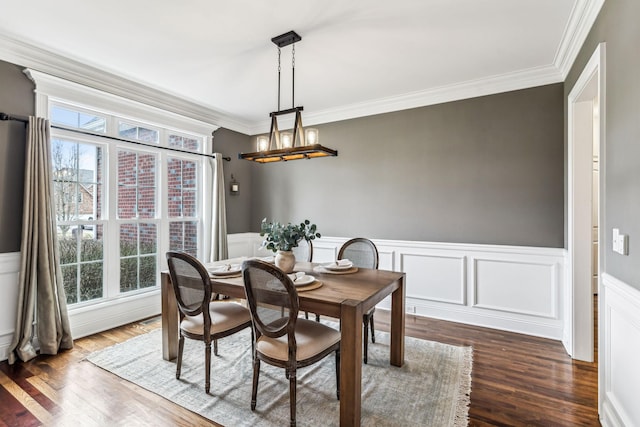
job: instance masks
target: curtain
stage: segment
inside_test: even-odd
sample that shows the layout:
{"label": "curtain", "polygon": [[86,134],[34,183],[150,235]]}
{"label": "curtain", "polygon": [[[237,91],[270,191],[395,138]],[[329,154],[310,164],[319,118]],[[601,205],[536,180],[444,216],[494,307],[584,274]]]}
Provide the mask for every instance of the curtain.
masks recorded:
{"label": "curtain", "polygon": [[215,261],[228,258],[227,232],[226,217],[225,190],[222,153],[215,153],[215,162],[212,191],[213,195],[212,200],[212,222],[211,224],[212,234],[210,254],[210,261]]}
{"label": "curtain", "polygon": [[9,363],[13,363],[19,358],[25,362],[37,356],[35,342],[36,338],[41,354],[57,354],[59,350],[72,348],[73,344],[67,312],[66,299],[59,262],[55,214],[53,204],[50,137],[48,120],[41,118],[30,117],[28,124],[25,161],[24,195],[21,250],[21,262],[19,278],[19,292],[15,330],[9,356]]}

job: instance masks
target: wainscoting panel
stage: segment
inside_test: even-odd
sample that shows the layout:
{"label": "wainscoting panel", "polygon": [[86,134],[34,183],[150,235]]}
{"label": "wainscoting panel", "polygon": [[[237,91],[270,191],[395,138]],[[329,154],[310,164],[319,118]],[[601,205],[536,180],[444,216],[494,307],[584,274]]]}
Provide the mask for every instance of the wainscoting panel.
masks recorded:
{"label": "wainscoting panel", "polygon": [[401,270],[407,274],[406,291],[406,298],[445,302],[460,305],[466,305],[466,256],[439,256],[420,254],[402,253],[401,258]]}
{"label": "wainscoting panel", "polygon": [[637,400],[640,395],[640,365],[637,358],[640,353],[640,291],[621,281],[612,276],[605,273],[602,277],[603,291],[600,292],[600,306],[604,313],[599,317],[603,320],[601,327],[600,336],[602,340],[599,356],[600,376],[599,394],[601,401],[600,413],[603,426],[633,426],[640,425],[640,407]]}
{"label": "wainscoting panel", "polygon": [[245,256],[259,256],[263,254],[259,251],[262,241],[258,233],[239,233],[237,234],[229,234],[227,240],[229,258],[233,258]]}
{"label": "wainscoting panel", "polygon": [[74,339],[80,338],[118,326],[123,325],[160,314],[161,312],[160,290],[158,289],[129,296],[125,299],[110,301],[77,308],[69,310],[69,317],[72,333]]}
{"label": "wainscoting panel", "polygon": [[16,315],[18,296],[18,279],[20,267],[20,253],[5,253],[0,255],[0,292],[2,295],[2,309],[0,309],[0,361],[4,361],[8,358],[9,348],[13,339],[15,328]]}
{"label": "wainscoting panel", "polygon": [[552,318],[557,316],[558,280],[556,263],[530,263],[513,261],[481,259],[476,258],[473,263],[475,283],[474,290],[474,307]]}
{"label": "wainscoting panel", "polygon": [[[562,311],[564,294],[564,270],[566,250],[559,248],[547,248],[384,240],[374,239],[380,255],[379,269],[406,272],[406,311],[420,315],[550,338],[560,340],[563,333]],[[329,262],[335,260],[340,247],[348,238],[324,236],[314,242],[314,262]],[[229,236],[230,247],[245,248],[245,253],[230,253],[230,256],[258,256],[266,253],[256,251],[262,240],[256,232]],[[390,309],[390,297],[378,304],[382,308]]]}

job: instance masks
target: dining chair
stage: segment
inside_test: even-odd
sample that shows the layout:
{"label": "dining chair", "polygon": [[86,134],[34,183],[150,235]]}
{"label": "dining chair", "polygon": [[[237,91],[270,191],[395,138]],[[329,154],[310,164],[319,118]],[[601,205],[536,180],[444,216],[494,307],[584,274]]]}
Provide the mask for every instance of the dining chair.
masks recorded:
{"label": "dining chair", "polygon": [[211,341],[214,345],[214,355],[218,355],[217,340],[233,334],[251,326],[251,318],[249,310],[237,303],[224,301],[212,301],[212,287],[208,271],[196,258],[186,253],[170,251],[166,253],[172,285],[176,299],[180,318],[178,355],[176,371],[176,379],[180,378],[185,337],[191,339],[205,342],[205,393],[210,392]]}
{"label": "dining chair", "polygon": [[[302,261],[311,262],[313,257],[313,244],[311,240],[307,241],[303,239],[299,242],[297,247],[291,248],[297,261]],[[316,321],[320,322],[320,315],[316,313]],[[305,310],[305,318],[308,319],[310,314]]]}
{"label": "dining chair", "polygon": [[[351,239],[344,243],[339,250],[337,259],[349,259],[355,267],[378,269],[379,257],[377,248],[371,240],[359,237]],[[363,314],[364,335],[363,333],[364,351],[364,363],[367,364],[368,360],[368,339],[369,325],[371,329],[371,342],[375,343],[374,315],[375,306]]]}
{"label": "dining chair", "polygon": [[317,362],[335,351],[336,385],[336,395],[339,400],[340,376],[340,331],[334,329],[321,323],[298,317],[299,305],[298,295],[292,280],[283,271],[271,264],[259,260],[251,259],[243,262],[242,269],[246,295],[252,319],[254,343],[253,348],[253,378],[251,404],[251,409],[255,411],[261,361],[277,367],[284,368],[286,376],[289,380],[290,408],[290,426],[296,426],[296,380],[297,370]]}

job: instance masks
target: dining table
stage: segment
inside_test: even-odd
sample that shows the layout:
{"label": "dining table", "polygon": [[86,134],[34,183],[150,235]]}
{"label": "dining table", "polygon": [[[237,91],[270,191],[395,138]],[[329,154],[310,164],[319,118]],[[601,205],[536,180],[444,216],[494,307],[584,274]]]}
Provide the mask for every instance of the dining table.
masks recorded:
{"label": "dining table", "polygon": [[[384,270],[363,268],[353,268],[350,272],[332,271],[324,268],[323,264],[307,262],[297,262],[294,271],[312,275],[321,285],[310,290],[298,292],[300,310],[339,319],[341,336],[340,381],[340,426],[359,426],[361,421],[361,396],[363,345],[363,314],[390,295],[391,299],[391,309],[389,357],[390,365],[400,367],[404,364],[405,294],[405,273]],[[172,360],[177,357],[179,332],[179,315],[175,296],[168,271],[162,271],[161,276],[162,343],[163,359]],[[246,299],[243,277],[219,277],[211,276],[212,288],[213,292],[233,298]],[[205,265],[211,267],[222,265],[242,263],[243,258],[236,258]]]}

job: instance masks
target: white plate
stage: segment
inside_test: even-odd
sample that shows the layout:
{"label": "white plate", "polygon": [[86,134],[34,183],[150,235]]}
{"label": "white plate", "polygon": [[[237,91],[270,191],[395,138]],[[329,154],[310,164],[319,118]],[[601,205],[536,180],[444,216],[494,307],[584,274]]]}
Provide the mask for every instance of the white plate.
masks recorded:
{"label": "white plate", "polygon": [[220,266],[212,267],[208,269],[209,273],[214,276],[227,276],[238,275],[241,271],[241,266],[238,264],[232,264],[228,265],[224,265]]}
{"label": "white plate", "polygon": [[316,280],[314,276],[309,275],[305,275],[298,279],[293,282],[295,286],[302,286],[307,285],[312,283]]}
{"label": "white plate", "polygon": [[324,264],[322,265],[325,269],[333,271],[339,271],[351,269],[353,267],[353,263],[350,262],[350,263],[342,265],[337,265],[335,261],[330,263]]}

